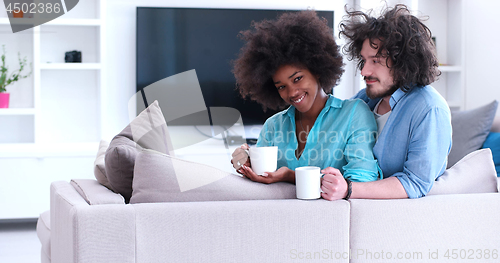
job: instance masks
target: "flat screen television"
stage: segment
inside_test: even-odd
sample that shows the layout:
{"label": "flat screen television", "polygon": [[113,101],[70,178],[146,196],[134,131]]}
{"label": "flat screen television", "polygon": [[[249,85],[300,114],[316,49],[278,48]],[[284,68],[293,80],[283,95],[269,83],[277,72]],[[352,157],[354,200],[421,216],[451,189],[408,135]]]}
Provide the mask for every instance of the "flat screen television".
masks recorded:
{"label": "flat screen television", "polygon": [[[136,86],[138,91],[155,82],[176,74],[195,69],[202,91],[203,96],[207,107],[229,107],[237,109],[240,113],[244,125],[256,125],[263,124],[265,120],[276,112],[269,109],[265,113],[260,104],[243,98],[235,88],[235,78],[231,71],[231,61],[236,59],[240,50],[244,43],[238,36],[239,32],[250,28],[252,21],[256,21],[276,19],[282,12],[295,12],[299,10],[276,10],[176,8],[137,7],[137,66]],[[333,28],[333,11],[317,11],[318,16],[326,18],[329,26]]]}

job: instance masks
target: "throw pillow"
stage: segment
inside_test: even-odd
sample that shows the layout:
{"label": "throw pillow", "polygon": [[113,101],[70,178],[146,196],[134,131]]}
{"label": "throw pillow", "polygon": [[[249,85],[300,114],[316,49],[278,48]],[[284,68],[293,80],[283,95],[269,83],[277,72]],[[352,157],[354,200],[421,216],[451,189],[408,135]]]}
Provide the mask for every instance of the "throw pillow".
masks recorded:
{"label": "throw pillow", "polygon": [[94,175],[97,181],[101,184],[105,186],[109,189],[112,189],[107,178],[105,168],[105,155],[106,151],[109,146],[109,142],[104,140],[100,140],[102,141],[99,144],[99,148],[96,156],[96,160],[94,162]]}
{"label": "throw pillow", "polygon": [[492,155],[490,149],[480,149],[469,154],[459,161],[452,167],[448,169],[435,181],[433,186],[428,195],[451,194],[489,193],[497,192],[497,180],[495,168],[492,159]]}
{"label": "throw pillow", "polygon": [[135,160],[139,146],[130,138],[132,137],[131,132],[130,125],[129,125],[112,139],[105,155],[105,167],[108,180],[112,190],[122,195],[127,203],[131,197],[132,189],[131,187]]}
{"label": "throw pillow", "polygon": [[496,132],[490,132],[483,145],[483,148],[489,148],[492,152],[493,160],[495,165],[496,173],[497,171],[497,176],[500,176],[500,133]]}
{"label": "throw pillow", "polygon": [[453,145],[448,157],[448,168],[452,166],[466,155],[481,148],[491,128],[493,120],[495,116],[498,104],[497,100],[479,108],[465,111],[452,112],[451,119],[453,133],[452,137]]}
{"label": "throw pillow", "polygon": [[[188,161],[154,151],[150,150],[143,150],[137,154],[133,180],[133,190],[130,203],[173,202],[210,201],[245,200],[280,199],[296,199],[295,185],[283,182],[271,184],[267,184],[257,183],[237,175],[231,174],[207,165]],[[210,180],[215,177],[220,177],[221,179],[194,189],[181,192],[177,178],[183,179],[188,178],[204,181],[207,177]]]}
{"label": "throw pillow", "polygon": [[143,148],[148,148],[157,150],[166,153],[173,153],[173,149],[170,140],[165,120],[157,101],[155,101],[140,113],[134,120],[117,135],[113,139],[110,143],[105,155],[105,161],[106,175],[112,190],[123,195],[127,204],[132,194],[132,182],[135,160],[137,153]]}

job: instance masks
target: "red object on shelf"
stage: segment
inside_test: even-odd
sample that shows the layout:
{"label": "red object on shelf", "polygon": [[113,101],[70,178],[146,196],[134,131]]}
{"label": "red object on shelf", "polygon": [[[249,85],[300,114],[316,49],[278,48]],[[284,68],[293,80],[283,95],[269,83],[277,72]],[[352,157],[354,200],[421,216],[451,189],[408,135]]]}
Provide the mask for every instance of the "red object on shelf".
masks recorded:
{"label": "red object on shelf", "polygon": [[14,11],[13,12],[13,17],[16,18],[23,18],[23,11],[19,10],[18,12]]}
{"label": "red object on shelf", "polygon": [[9,106],[9,99],[10,95],[9,93],[1,92],[0,93],[0,108],[8,108]]}

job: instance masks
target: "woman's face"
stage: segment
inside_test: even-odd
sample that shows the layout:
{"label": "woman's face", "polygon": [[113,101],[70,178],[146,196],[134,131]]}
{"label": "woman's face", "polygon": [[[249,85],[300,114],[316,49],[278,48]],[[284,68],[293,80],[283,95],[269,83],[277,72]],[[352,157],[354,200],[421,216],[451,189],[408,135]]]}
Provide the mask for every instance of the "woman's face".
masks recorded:
{"label": "woman's face", "polygon": [[311,109],[318,96],[319,89],[321,89],[319,85],[318,80],[307,68],[290,65],[281,65],[272,77],[274,84],[283,100],[292,105],[299,111],[305,113]]}

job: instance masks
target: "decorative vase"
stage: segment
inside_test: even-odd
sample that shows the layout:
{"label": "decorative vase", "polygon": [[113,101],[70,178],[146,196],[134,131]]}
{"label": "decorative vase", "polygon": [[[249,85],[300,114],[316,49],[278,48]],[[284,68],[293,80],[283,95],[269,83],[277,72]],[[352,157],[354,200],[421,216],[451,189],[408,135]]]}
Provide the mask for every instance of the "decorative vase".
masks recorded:
{"label": "decorative vase", "polygon": [[10,94],[5,92],[0,92],[0,108],[8,108],[9,106],[9,100]]}

